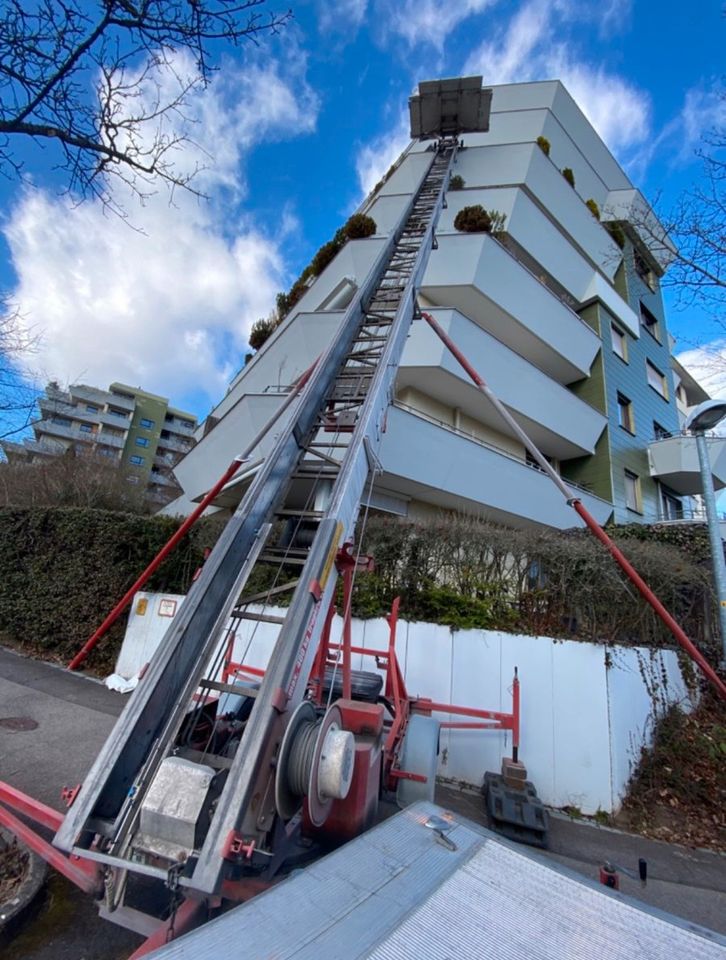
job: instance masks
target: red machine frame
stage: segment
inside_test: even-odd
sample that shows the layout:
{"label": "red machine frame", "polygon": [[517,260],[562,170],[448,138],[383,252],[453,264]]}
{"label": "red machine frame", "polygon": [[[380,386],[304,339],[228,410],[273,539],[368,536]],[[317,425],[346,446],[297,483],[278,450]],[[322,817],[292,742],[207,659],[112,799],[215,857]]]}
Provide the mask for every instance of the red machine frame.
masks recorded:
{"label": "red machine frame", "polygon": [[[373,571],[373,559],[368,556],[353,556],[353,544],[347,543],[338,553],[335,562],[343,584],[342,608],[343,612],[342,643],[331,643],[332,623],[337,610],[334,598],[329,607],[321,640],[308,683],[313,701],[319,706],[324,706],[324,681],[326,667],[332,666],[341,671],[343,700],[352,700],[352,654],[375,658],[377,668],[384,670],[384,685],[382,698],[390,714],[385,726],[383,787],[394,792],[398,780],[405,779],[424,782],[427,777],[400,768],[400,753],[410,716],[414,713],[430,716],[433,712],[466,717],[470,720],[443,720],[439,726],[446,729],[471,729],[508,730],[512,732],[512,760],[518,761],[520,722],[520,689],[516,666],[513,680],[511,713],[487,710],[439,702],[409,694],[396,653],[396,638],[400,598],[395,598],[387,620],[389,627],[389,641],[386,649],[372,649],[352,644],[352,595],[355,573]],[[233,660],[234,636],[228,642],[222,674],[223,683],[231,682],[241,674],[262,677],[265,671]]]}

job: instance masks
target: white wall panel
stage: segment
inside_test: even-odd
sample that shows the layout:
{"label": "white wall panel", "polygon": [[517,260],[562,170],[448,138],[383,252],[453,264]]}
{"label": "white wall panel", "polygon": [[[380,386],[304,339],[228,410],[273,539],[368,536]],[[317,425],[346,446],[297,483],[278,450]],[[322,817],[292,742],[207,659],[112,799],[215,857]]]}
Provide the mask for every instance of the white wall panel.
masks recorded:
{"label": "white wall panel", "polygon": [[[521,686],[521,723],[520,756],[543,802],[554,807],[577,806],[585,814],[617,810],[643,745],[650,743],[653,715],[675,702],[692,707],[675,652],[617,647],[479,630],[452,630],[446,626],[399,621],[397,652],[410,695],[473,708],[511,712],[513,667],[518,667]],[[443,730],[438,775],[479,787],[485,770],[499,771],[502,757],[511,755],[512,739],[509,731]],[[157,616],[161,603],[176,600],[178,609],[183,597],[171,595],[138,594],[148,600],[145,616],[133,610],[115,672],[130,678],[148,661],[172,619]],[[277,625],[240,620],[233,654],[254,667],[265,668],[279,630]],[[353,622],[353,644],[371,648],[386,649],[389,627],[384,619]],[[374,659],[357,655],[353,662],[354,669],[376,670]],[[331,636],[335,642],[341,638],[342,619],[336,616]],[[265,612],[283,616],[284,609],[267,607]],[[441,713],[440,720],[456,719]]]}

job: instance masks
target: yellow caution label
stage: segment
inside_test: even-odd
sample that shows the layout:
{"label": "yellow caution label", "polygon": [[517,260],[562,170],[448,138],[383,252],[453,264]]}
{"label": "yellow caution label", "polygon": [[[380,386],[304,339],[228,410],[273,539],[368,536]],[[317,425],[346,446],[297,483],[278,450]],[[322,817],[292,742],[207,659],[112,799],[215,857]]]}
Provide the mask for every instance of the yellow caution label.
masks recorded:
{"label": "yellow caution label", "polygon": [[343,523],[339,520],[336,524],[335,532],[323,568],[319,581],[321,590],[324,590],[337,554],[339,541],[343,531]]}
{"label": "yellow caution label", "polygon": [[144,616],[146,614],[148,605],[148,598],[141,598],[137,601],[136,608],[136,614],[140,616]]}

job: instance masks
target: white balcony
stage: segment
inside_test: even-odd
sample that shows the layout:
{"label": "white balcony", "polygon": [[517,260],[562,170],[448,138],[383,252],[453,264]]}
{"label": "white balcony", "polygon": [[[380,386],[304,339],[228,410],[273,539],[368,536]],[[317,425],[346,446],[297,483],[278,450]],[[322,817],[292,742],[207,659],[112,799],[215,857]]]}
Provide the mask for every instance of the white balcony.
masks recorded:
{"label": "white balcony", "polygon": [[40,397],[37,402],[40,409],[50,417],[55,415],[93,424],[104,424],[114,427],[123,427],[128,428],[130,421],[127,415],[115,415],[104,412],[100,408],[94,412],[86,410],[85,403],[77,404],[63,401],[54,397],[50,398]]}
{"label": "white balcony", "polygon": [[[679,495],[691,495],[700,493],[702,488],[698,455],[695,436],[678,435],[668,438],[655,441],[648,446],[648,454],[650,475],[659,479]],[[713,484],[715,489],[726,488],[726,439],[713,437],[708,439],[709,458],[711,463]]]}
{"label": "white balcony", "polygon": [[68,389],[73,397],[99,405],[109,404],[132,413],[135,407],[135,401],[115,394],[108,391],[104,391],[83,385],[73,385]]}
{"label": "white balcony", "polygon": [[171,488],[177,489],[177,485],[173,478],[160,472],[152,467],[149,478],[149,483]]}
{"label": "white balcony", "polygon": [[[174,468],[174,473],[187,498],[192,501],[200,499],[224,472],[234,457],[243,451],[272,415],[281,405],[285,398],[283,394],[244,395],[229,416],[222,418],[219,422],[196,447],[192,448],[188,453]],[[249,467],[265,458],[276,441],[278,433],[290,412],[280,419],[277,428],[269,432],[252,453]],[[240,469],[240,478],[245,476],[245,466]]]}
{"label": "white balcony", "polygon": [[[560,492],[545,474],[502,450],[461,435],[442,424],[438,424],[396,406],[390,410],[380,456],[384,471],[380,485],[393,493],[436,504],[446,509],[466,511],[512,526],[521,526],[530,523],[561,529],[583,526],[578,516],[567,504]],[[612,511],[612,505],[584,491],[573,489],[598,522],[605,523]]]}
{"label": "white balcony", "polygon": [[5,440],[0,442],[3,450],[10,461],[15,463],[19,459],[25,460],[36,455],[54,457],[62,453],[67,449],[65,445],[60,442],[50,440],[43,442],[27,439],[25,439],[21,442],[16,442]]}
{"label": "white balcony", "polygon": [[[607,422],[604,416],[457,311],[436,309],[432,314],[535,443],[551,457],[566,459],[594,453],[595,446]],[[505,429],[497,412],[485,397],[471,382],[456,360],[423,319],[414,322],[405,348],[397,381],[397,389],[412,387],[448,406],[498,431]]]}
{"label": "white balcony", "polygon": [[182,454],[186,454],[192,445],[192,437],[188,440],[174,434],[165,437],[161,435],[158,441],[158,448],[169,450]]}
{"label": "white balcony", "polygon": [[452,234],[439,237],[439,248],[433,252],[421,287],[422,294],[435,305],[455,308],[552,378],[566,384],[587,376],[600,345],[600,339],[589,326],[524,267],[492,237],[486,234]]}
{"label": "white balcony", "polygon": [[[483,202],[485,206],[490,206],[485,197],[475,198],[472,191],[477,188],[490,188],[503,185],[524,186],[538,200],[540,205],[570,238],[583,254],[612,279],[622,257],[622,253],[598,220],[591,213],[580,194],[570,186],[554,163],[535,143],[525,143],[500,146],[469,148],[459,155],[456,171],[464,178],[467,189],[460,193],[448,194],[452,222],[456,212],[463,206]],[[448,218],[442,218],[442,229]]]}
{"label": "white balcony", "polygon": [[650,206],[640,192],[635,189],[610,190],[604,210],[604,219],[611,220],[625,221],[640,239],[662,271],[666,270],[676,256],[677,251],[664,226],[658,219]]}

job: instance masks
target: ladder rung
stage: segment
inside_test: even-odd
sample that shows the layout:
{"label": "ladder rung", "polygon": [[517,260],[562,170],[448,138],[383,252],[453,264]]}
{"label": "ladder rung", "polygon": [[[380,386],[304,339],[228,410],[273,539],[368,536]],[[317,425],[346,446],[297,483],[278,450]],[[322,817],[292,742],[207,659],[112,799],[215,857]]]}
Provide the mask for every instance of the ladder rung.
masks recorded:
{"label": "ladder rung", "polygon": [[285,619],[286,618],[277,616],[264,614],[259,614],[249,611],[244,611],[234,610],[231,615],[234,619],[247,620],[258,622],[270,623],[280,625],[284,623]]}
{"label": "ladder rung", "polygon": [[[274,511],[276,516],[303,517],[319,519],[324,515],[324,511],[306,510],[290,508],[287,508]],[[347,446],[347,444],[329,444],[322,443],[318,444],[310,443],[306,447],[319,446]]]}
{"label": "ladder rung", "polygon": [[281,564],[286,564],[304,566],[308,558],[269,554],[264,554],[259,558],[264,561]]}
{"label": "ladder rung", "polygon": [[253,698],[257,697],[259,690],[255,687],[253,687],[242,684],[225,683],[220,681],[207,680],[205,679],[198,684],[201,689],[233,694]]}
{"label": "ladder rung", "polygon": [[280,594],[295,589],[299,583],[299,579],[295,579],[288,582],[248,596],[240,598],[238,602],[238,607],[251,603],[261,601],[268,601],[271,596]]}

